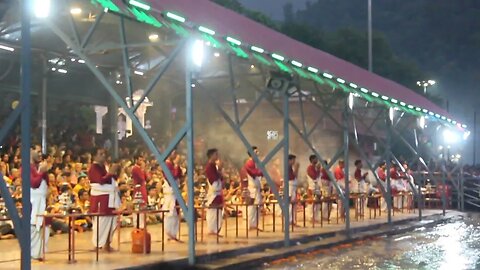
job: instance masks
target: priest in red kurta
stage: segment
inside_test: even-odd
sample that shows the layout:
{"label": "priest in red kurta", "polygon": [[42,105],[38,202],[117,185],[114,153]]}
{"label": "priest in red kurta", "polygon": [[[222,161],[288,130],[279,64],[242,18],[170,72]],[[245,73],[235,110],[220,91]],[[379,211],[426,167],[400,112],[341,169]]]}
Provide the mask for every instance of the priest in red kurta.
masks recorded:
{"label": "priest in red kurta", "polygon": [[[263,205],[263,198],[261,188],[261,178],[264,176],[260,169],[258,169],[249,151],[248,153],[249,157],[245,163],[243,168],[247,174],[249,195],[253,202],[253,205],[248,205],[248,219],[249,229],[254,230],[258,229],[258,205]],[[257,157],[260,153],[258,147],[254,146],[253,145],[252,149]]]}
{"label": "priest in red kurta", "polygon": [[[222,223],[223,209],[224,200],[223,191],[223,181],[221,173],[221,163],[219,163],[219,154],[217,149],[208,149],[207,154],[208,162],[205,167],[205,172],[207,179],[208,186],[207,201],[207,207],[211,207],[207,211],[206,216],[207,224],[207,228],[210,235],[216,235],[220,232]],[[219,164],[217,167],[217,162]]]}
{"label": "priest in red kurta", "polygon": [[[31,186],[30,190],[31,214],[31,219],[30,223],[31,227],[31,258],[38,260],[42,260],[43,256],[43,251],[47,248],[43,245],[42,236],[42,231],[43,217],[39,217],[40,214],[44,214],[46,207],[46,203],[48,191],[48,179],[47,175],[48,165],[45,161],[41,162],[41,150],[39,146],[35,146],[31,151],[30,164],[30,176]],[[44,234],[45,240],[45,246],[48,243],[49,233]]]}
{"label": "priest in red kurta", "polygon": [[[92,239],[93,245],[97,248],[103,247],[107,252],[112,251],[111,242],[113,239],[113,235],[117,224],[116,217],[113,213],[120,205],[119,191],[115,180],[117,177],[119,167],[118,164],[111,164],[108,173],[105,165],[106,161],[106,154],[104,148],[95,148],[92,153],[94,162],[91,165],[88,174],[91,184],[90,211],[91,213],[104,215],[105,216],[93,217],[93,235]],[[99,237],[97,241],[97,229]],[[97,226],[97,218],[98,220],[98,229]]]}
{"label": "priest in red kurta", "polygon": [[[321,193],[321,189],[320,174],[321,176],[320,164],[316,155],[311,155],[309,158],[310,164],[307,168],[308,195],[312,200],[316,196],[320,197]],[[314,201],[306,206],[307,218],[310,221],[320,222],[320,207],[318,204],[314,204]]]}
{"label": "priest in red kurta", "polygon": [[[138,154],[134,156],[134,160],[135,164],[132,168],[132,176],[134,187],[133,196],[139,192],[140,192],[143,202],[140,206],[143,208],[147,205],[147,189],[146,187],[147,175],[145,171],[145,159],[142,154]],[[137,227],[141,228],[145,228],[145,215],[134,215],[134,223]]]}
{"label": "priest in red kurta", "polygon": [[[168,240],[180,242],[177,236],[179,232],[179,223],[180,221],[178,208],[177,210],[178,203],[173,192],[173,190],[169,182],[165,180],[163,185],[164,202],[161,209],[170,211],[165,215],[164,221],[165,223],[165,229],[168,239]],[[180,159],[175,150],[173,150],[166,161],[166,165],[170,172],[176,185],[180,186],[180,179],[182,176],[182,171],[179,165]],[[163,173],[165,179],[168,177]]]}

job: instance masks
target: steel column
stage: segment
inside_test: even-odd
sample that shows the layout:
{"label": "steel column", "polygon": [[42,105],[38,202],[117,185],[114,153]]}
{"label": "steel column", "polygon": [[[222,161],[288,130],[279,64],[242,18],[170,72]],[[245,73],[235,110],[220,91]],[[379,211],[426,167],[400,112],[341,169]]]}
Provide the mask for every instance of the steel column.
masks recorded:
{"label": "steel column", "polygon": [[121,43],[125,46],[122,50],[123,60],[124,73],[126,85],[127,87],[127,95],[130,99],[130,104],[129,108],[134,106],[133,95],[133,88],[131,80],[131,75],[129,61],[129,55],[128,51],[126,35],[124,18],[123,17],[119,17],[120,23],[120,35]]}
{"label": "steel column", "polygon": [[345,101],[345,106],[344,111],[342,117],[344,127],[343,130],[343,145],[344,159],[345,191],[344,207],[345,217],[345,224],[346,234],[349,239],[351,237],[350,224],[350,190],[349,185],[350,181],[349,176],[349,130],[349,106],[348,104],[349,100],[348,95]]}
{"label": "steel column", "polygon": [[186,135],[187,153],[187,192],[188,200],[187,205],[189,208],[186,219],[187,219],[189,236],[188,239],[188,261],[190,266],[195,264],[195,227],[194,186],[194,152],[193,115],[193,104],[192,81],[192,76],[191,59],[191,52],[187,54],[185,65],[185,76],[186,98],[186,124],[188,128]]}
{"label": "steel column", "polygon": [[47,154],[47,95],[48,71],[47,60],[45,56],[42,56],[43,67],[42,74],[43,74],[42,81],[41,103],[41,140],[42,152],[43,154]]}
{"label": "steel column", "polygon": [[109,135],[111,142],[111,154],[114,159],[116,159],[119,157],[119,153],[118,132],[118,106],[114,99],[110,97],[110,103],[108,109],[108,113],[110,121],[110,125],[108,129],[109,131]]}
{"label": "steel column", "polygon": [[[287,248],[290,244],[290,218],[289,211],[291,204],[289,193],[289,180],[290,182],[289,173],[289,148],[289,120],[290,122],[289,113],[289,102],[288,87],[283,88],[283,124],[284,156],[284,181],[283,202],[284,206],[282,211],[284,219],[284,244]],[[292,216],[295,216],[292,208]],[[294,222],[293,217],[291,222]]]}
{"label": "steel column", "polygon": [[236,124],[238,125],[240,122],[238,108],[236,92],[235,85],[235,77],[233,69],[233,56],[230,52],[230,54],[228,54],[228,66],[229,74],[230,86],[230,90],[232,97],[232,103],[234,111],[235,121]]}
{"label": "steel column", "polygon": [[386,113],[385,121],[387,128],[386,130],[387,134],[386,133],[387,140],[385,152],[387,153],[386,156],[386,186],[387,184],[386,190],[387,196],[385,200],[387,204],[387,208],[388,214],[387,213],[388,224],[392,226],[392,202],[391,181],[391,176],[390,172],[391,166],[391,140],[391,128],[392,124],[391,120],[389,116],[389,111],[387,108]]}
{"label": "steel column", "polygon": [[31,94],[32,72],[31,28],[30,28],[33,0],[25,0],[20,3],[21,7],[21,18],[22,22],[21,29],[21,90],[21,99],[23,104],[23,108],[21,116],[21,166],[23,169],[21,173],[22,181],[22,214],[21,237],[24,241],[20,241],[21,251],[21,268],[25,270],[31,269],[31,241],[30,237],[31,231],[30,221],[31,217],[30,187],[31,187],[30,178],[31,120]]}

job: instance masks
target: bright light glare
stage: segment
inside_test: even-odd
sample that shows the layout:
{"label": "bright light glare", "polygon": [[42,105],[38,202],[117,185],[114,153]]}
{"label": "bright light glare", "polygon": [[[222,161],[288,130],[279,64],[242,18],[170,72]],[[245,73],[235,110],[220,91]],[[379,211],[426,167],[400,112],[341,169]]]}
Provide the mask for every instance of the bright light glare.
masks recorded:
{"label": "bright light glare", "polygon": [[201,40],[195,40],[192,50],[192,60],[194,64],[198,67],[201,67],[202,65],[203,60],[204,56],[204,42]]}
{"label": "bright light glare", "polygon": [[215,57],[219,57],[220,55],[220,53],[216,52],[214,54]]}
{"label": "bright light glare", "polygon": [[81,59],[80,60],[79,58],[78,63],[84,64],[85,62],[85,60]]}
{"label": "bright light glare", "polygon": [[390,107],[389,110],[389,117],[391,122],[393,122],[394,118],[394,111],[395,111],[393,107]]}
{"label": "bright light glare", "polygon": [[136,70],[135,69],[134,74],[142,76],[144,75],[144,72],[143,72]]}
{"label": "bright light glare", "polygon": [[251,50],[259,53],[264,53],[265,50],[262,48],[255,46],[251,46]]}
{"label": "bright light glare", "polygon": [[424,116],[421,116],[418,121],[419,125],[420,128],[424,129],[426,124],[426,120]]}
{"label": "bright light glare", "polygon": [[351,111],[353,109],[354,103],[354,96],[351,92],[349,95],[348,101],[348,105]]}
{"label": "bright light glare", "polygon": [[313,73],[318,73],[319,71],[317,68],[311,67],[306,68],[309,69],[307,70]]}
{"label": "bright light glare", "polygon": [[70,11],[72,15],[78,15],[82,13],[82,9],[77,7],[76,8],[72,8]]}
{"label": "bright light glare", "polygon": [[49,0],[34,0],[33,7],[34,12],[36,17],[39,18],[46,18],[49,16],[50,12],[51,1]]}
{"label": "bright light glare", "polygon": [[57,71],[60,73],[66,74],[68,71],[64,69],[58,69]]}
{"label": "bright light glare", "polygon": [[433,85],[437,82],[433,80],[428,80],[428,84]]}
{"label": "bright light glare", "polygon": [[148,38],[149,38],[149,40],[153,42],[154,41],[158,40],[159,36],[158,34],[150,34]]}
{"label": "bright light glare", "polygon": [[142,9],[147,11],[151,9],[151,8],[148,4],[135,0],[130,0],[129,3],[131,5]]}
{"label": "bright light glare", "polygon": [[455,143],[457,142],[459,138],[458,139],[458,134],[455,133],[450,130],[446,129],[443,132],[444,141],[449,144]]}
{"label": "bright light glare", "polygon": [[463,138],[465,140],[467,140],[471,133],[470,131],[466,131],[465,133],[464,131]]}
{"label": "bright light glare", "polygon": [[0,49],[12,52],[14,51],[14,48],[8,46],[2,45],[0,43]]}

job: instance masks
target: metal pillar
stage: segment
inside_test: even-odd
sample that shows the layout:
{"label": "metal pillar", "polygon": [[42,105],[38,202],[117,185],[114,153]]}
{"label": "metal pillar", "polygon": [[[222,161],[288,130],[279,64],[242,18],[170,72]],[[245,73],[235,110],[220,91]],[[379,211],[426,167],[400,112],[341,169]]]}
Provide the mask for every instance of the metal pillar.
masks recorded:
{"label": "metal pillar", "polygon": [[349,158],[349,120],[348,122],[349,116],[349,98],[348,95],[345,102],[345,106],[342,117],[344,127],[343,130],[343,140],[344,162],[345,188],[344,205],[346,234],[349,239],[351,237],[350,224],[350,190],[349,185],[350,181],[349,176],[349,163],[350,165]]}
{"label": "metal pillar", "polygon": [[41,142],[42,152],[43,154],[47,154],[47,101],[47,91],[48,75],[48,71],[47,60],[45,56],[42,56],[43,72],[42,82],[41,103]]}
{"label": "metal pillar", "polygon": [[108,109],[108,113],[110,121],[109,132],[108,136],[110,136],[111,146],[111,154],[114,159],[118,159],[119,155],[119,151],[118,132],[118,106],[114,99],[110,97],[110,103]]}
{"label": "metal pillar", "polygon": [[[21,173],[22,181],[22,215],[21,232],[23,241],[20,241],[21,251],[21,268],[25,270],[31,269],[31,241],[30,237],[31,231],[30,220],[31,214],[30,191],[30,170],[26,168],[30,168],[31,124],[31,94],[32,72],[31,28],[30,30],[31,16],[33,0],[25,0],[21,2],[21,44],[21,102],[24,104],[21,116],[21,141],[22,145],[21,150],[21,165],[23,169]],[[9,212],[18,210],[15,209],[9,209]]]}
{"label": "metal pillar", "polygon": [[[188,241],[188,261],[190,265],[195,265],[195,225],[194,190],[194,145],[193,140],[194,136],[193,131],[193,102],[191,60],[190,53],[187,53],[185,68],[186,69],[185,73],[186,101],[186,123],[189,128],[186,135],[187,153],[187,186],[188,200],[187,205],[189,209],[187,213],[187,219],[189,236]],[[188,49],[190,46],[187,47],[187,51]]]}
{"label": "metal pillar", "polygon": [[386,115],[385,119],[387,128],[386,131],[387,131],[386,138],[387,136],[386,150],[385,148],[386,156],[386,192],[387,196],[386,196],[385,200],[387,204],[387,209],[388,213],[387,214],[388,224],[392,226],[392,201],[391,180],[391,176],[390,172],[391,166],[391,141],[392,143],[391,136],[391,130],[392,122],[389,115],[389,110],[386,110]]}
{"label": "metal pillar", "polygon": [[[284,157],[284,189],[283,193],[284,205],[284,211],[282,211],[284,219],[284,244],[287,248],[290,244],[290,219],[289,210],[291,206],[290,200],[289,181],[290,181],[289,174],[289,168],[290,170],[289,161],[289,132],[289,100],[288,87],[285,87],[283,94],[283,121]],[[293,209],[292,210],[292,217],[294,216]]]}

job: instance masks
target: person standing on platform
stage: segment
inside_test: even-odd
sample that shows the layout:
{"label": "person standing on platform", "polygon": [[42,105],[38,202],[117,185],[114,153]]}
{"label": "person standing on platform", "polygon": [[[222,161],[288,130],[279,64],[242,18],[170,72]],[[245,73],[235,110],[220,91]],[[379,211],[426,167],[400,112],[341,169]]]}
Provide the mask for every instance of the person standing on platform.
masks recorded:
{"label": "person standing on platform", "polygon": [[[324,165],[322,165],[321,172],[321,176],[322,196],[323,198],[327,198],[331,197],[333,192],[333,188],[332,183],[327,171],[326,166],[328,166],[328,161],[324,159]],[[327,213],[326,217],[324,219],[329,221],[331,209],[331,204],[332,203],[328,202],[327,203],[323,203],[322,208],[323,213]]]}
{"label": "person standing on platform", "polygon": [[316,155],[311,155],[309,158],[310,164],[307,169],[308,192],[308,196],[312,199],[312,203],[307,205],[306,209],[307,213],[307,219],[310,221],[320,222],[320,209],[321,205],[316,204],[316,199],[315,201],[316,196],[320,197],[321,193],[321,188],[320,177],[321,173],[320,164]]}
{"label": "person standing on platform", "polygon": [[366,182],[366,177],[368,176],[368,172],[366,172],[362,174],[362,169],[363,165],[361,160],[356,160],[354,164],[356,168],[354,173],[354,177],[357,181],[359,186],[359,192],[361,193],[365,193],[368,191],[366,187],[367,186]]}
{"label": "person standing on platform", "polygon": [[[366,194],[368,192],[367,185],[368,187],[366,177],[368,176],[368,172],[366,172],[362,174],[362,169],[363,165],[361,160],[356,160],[354,164],[356,168],[354,173],[354,177],[355,179],[358,183],[358,192],[362,194]],[[365,204],[366,198],[361,198],[360,205],[363,208],[360,208],[360,215],[362,216],[364,215],[366,203]]]}
{"label": "person standing on platform", "polygon": [[[133,196],[139,192],[140,192],[143,202],[140,206],[142,208],[146,206],[148,201],[146,183],[147,179],[147,175],[145,171],[145,167],[146,165],[144,156],[140,154],[136,154],[134,158],[135,165],[133,167],[131,172],[134,186]],[[144,215],[134,215],[134,224],[137,224],[137,218],[139,218],[138,225],[139,228],[145,228],[145,219]]]}
{"label": "person standing on platform", "polygon": [[296,212],[297,194],[297,190],[298,182],[297,180],[299,168],[300,164],[296,162],[296,156],[292,154],[291,153],[288,157],[289,171],[289,199],[290,203],[288,207],[289,207],[289,216],[290,222],[293,222],[295,226],[296,224]]}
{"label": "person standing on platform", "polygon": [[[164,222],[165,224],[165,230],[169,241],[174,241],[181,242],[177,237],[179,230],[179,224],[180,226],[178,203],[173,192],[173,190],[169,182],[165,180],[163,184],[164,204],[163,202],[162,210],[166,210],[170,212],[165,214]],[[180,186],[180,179],[182,176],[182,171],[179,165],[180,157],[175,150],[173,150],[166,161],[166,165],[173,177],[177,185]],[[164,172],[163,174],[165,179],[167,178]]]}
{"label": "person standing on platform", "polygon": [[207,150],[207,154],[208,162],[205,168],[205,172],[207,179],[208,186],[207,199],[207,207],[209,207],[206,212],[207,227],[209,235],[216,235],[220,236],[219,233],[221,229],[222,224],[223,210],[224,199],[223,192],[223,180],[222,176],[220,172],[222,167],[222,165],[219,159],[219,154],[217,149],[214,148]]}
{"label": "person standing on platform", "polygon": [[[263,204],[263,199],[261,187],[261,178],[264,176],[260,169],[258,169],[254,161],[250,152],[248,152],[249,158],[244,164],[244,168],[247,173],[248,183],[248,189],[251,200],[251,202],[248,208],[248,222],[250,230],[254,230],[258,229],[258,206]],[[252,146],[254,154],[258,156],[260,152],[256,146]]]}
{"label": "person standing on platform", "polygon": [[113,212],[120,207],[121,201],[117,184],[115,180],[119,172],[119,168],[118,164],[110,164],[108,173],[106,167],[106,154],[104,148],[94,148],[92,152],[93,162],[88,172],[88,176],[91,182],[90,213],[103,215],[101,216],[93,216],[93,228],[92,243],[97,249],[103,247],[105,251],[109,252],[113,251],[111,244],[116,227],[117,226],[116,217]]}
{"label": "person standing on platform", "polygon": [[48,165],[46,162],[41,160],[41,149],[38,145],[31,148],[30,165],[30,175],[31,187],[30,191],[31,197],[30,196],[31,206],[31,219],[30,223],[31,227],[31,256],[33,259],[41,261],[43,257],[43,253],[46,245],[47,245],[49,236],[49,229],[43,228],[45,231],[44,237],[46,242],[42,242],[42,233],[43,217],[37,216],[45,213],[46,208],[46,204],[48,189],[48,175],[47,177]]}
{"label": "person standing on platform", "polygon": [[[334,176],[337,183],[340,189],[344,191],[345,189],[345,172],[344,174],[345,161],[343,160],[339,160],[337,166],[334,171]],[[337,206],[341,215],[342,219],[345,215],[345,212],[343,207],[343,203],[340,197],[340,195],[337,200]],[[350,196],[347,194],[345,194],[345,196]]]}

